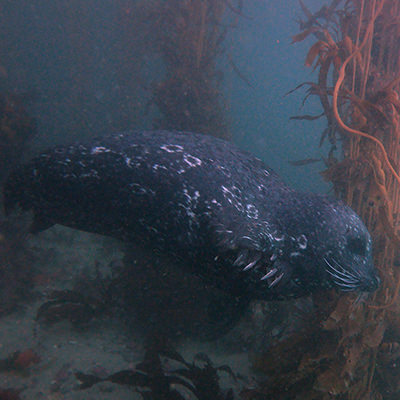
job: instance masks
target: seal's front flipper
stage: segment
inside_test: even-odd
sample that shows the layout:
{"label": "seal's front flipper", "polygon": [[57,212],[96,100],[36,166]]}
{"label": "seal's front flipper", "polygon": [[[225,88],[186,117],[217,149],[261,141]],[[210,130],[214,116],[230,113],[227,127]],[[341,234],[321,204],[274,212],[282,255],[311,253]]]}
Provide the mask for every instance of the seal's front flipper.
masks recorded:
{"label": "seal's front flipper", "polygon": [[224,335],[235,326],[245,313],[248,308],[251,299],[247,295],[239,296],[232,296],[222,292],[217,296],[213,297],[210,302],[207,309],[208,319],[204,324],[202,328],[202,338],[206,340],[213,340]]}

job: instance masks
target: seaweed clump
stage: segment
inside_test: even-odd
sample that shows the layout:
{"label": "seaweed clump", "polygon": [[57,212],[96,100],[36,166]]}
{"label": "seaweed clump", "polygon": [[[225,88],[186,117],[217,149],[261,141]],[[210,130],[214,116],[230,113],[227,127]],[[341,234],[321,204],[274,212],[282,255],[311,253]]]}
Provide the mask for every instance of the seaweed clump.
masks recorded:
{"label": "seaweed clump", "polygon": [[219,372],[225,372],[236,384],[239,380],[228,365],[215,367],[207,355],[203,353],[195,355],[193,362],[189,364],[175,349],[159,342],[148,345],[143,361],[131,370],[123,370],[106,377],[102,377],[78,372],[74,375],[80,382],[80,390],[87,389],[100,382],[110,382],[133,387],[145,400],[182,400],[186,399],[195,400],[232,400],[236,398],[232,388],[223,390],[219,383]]}
{"label": "seaweed clump", "polygon": [[[0,210],[0,316],[14,309],[18,301],[27,297],[32,286],[31,253],[26,246],[26,236],[28,221],[14,217],[6,219]],[[7,72],[0,64],[0,186],[13,166],[20,161],[30,140],[36,133],[36,120],[30,116],[25,107],[27,102],[31,96],[27,93],[16,94],[5,89],[7,78]]]}
{"label": "seaweed clump", "polygon": [[34,256],[32,250],[27,247],[27,235],[29,223],[28,218],[13,216],[6,218],[0,215],[0,316],[6,315],[12,311],[17,307],[21,300],[25,300],[32,295],[33,277],[32,261]]}
{"label": "seaweed clump", "polygon": [[[218,0],[207,0],[203,1],[193,0],[145,0],[137,3],[135,13],[138,19],[147,22],[144,26],[150,38],[149,42],[150,48],[160,55],[165,71],[164,78],[154,86],[151,103],[156,105],[162,115],[154,121],[155,128],[187,130],[206,133],[221,137],[228,137],[228,132],[221,92],[220,88],[223,75],[217,68],[217,60],[224,52],[223,43],[229,30],[235,26],[237,18],[241,15],[242,1],[239,0],[235,6],[228,1]],[[234,17],[234,22],[227,22],[227,9]]]}
{"label": "seaweed clump", "polygon": [[[269,395],[273,386],[296,393],[296,399],[398,399],[400,394],[398,380],[400,353],[400,305],[398,296],[400,289],[399,253],[400,197],[400,145],[400,58],[400,3],[395,0],[334,0],[313,13],[300,1],[305,17],[299,21],[301,32],[292,39],[295,43],[310,37],[316,38],[306,57],[306,65],[313,66],[318,76],[316,82],[305,82],[298,87],[307,86],[307,96],[318,96],[323,109],[322,114],[297,116],[296,119],[313,120],[324,115],[328,124],[321,136],[321,144],[328,141],[330,148],[323,177],[332,183],[335,194],[353,208],[363,219],[372,235],[374,244],[374,262],[379,270],[382,281],[381,289],[365,302],[350,295],[325,299],[314,299],[317,306],[326,310],[326,315],[316,320],[298,340],[302,346],[301,354],[292,345],[293,341],[278,343],[270,350],[294,361],[286,370],[278,369],[278,373],[268,368],[269,354],[257,358],[254,366],[269,375],[273,381],[261,385],[260,392]],[[302,391],[305,382],[308,390]]]}

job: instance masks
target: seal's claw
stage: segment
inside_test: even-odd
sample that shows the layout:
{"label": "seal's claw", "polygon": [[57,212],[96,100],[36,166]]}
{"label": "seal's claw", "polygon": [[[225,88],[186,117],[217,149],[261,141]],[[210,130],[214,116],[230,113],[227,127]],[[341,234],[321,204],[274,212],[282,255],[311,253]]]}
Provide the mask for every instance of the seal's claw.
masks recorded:
{"label": "seal's claw", "polygon": [[245,250],[241,251],[236,259],[233,264],[234,266],[238,266],[243,265],[245,261],[248,257],[248,250]]}
{"label": "seal's claw", "polygon": [[271,288],[275,286],[280,282],[284,275],[283,271],[279,276],[275,278],[272,282],[268,284],[268,287]]}
{"label": "seal's claw", "polygon": [[246,266],[243,270],[244,271],[246,271],[252,268],[256,265],[259,260],[257,259],[253,261]]}
{"label": "seal's claw", "polygon": [[255,259],[251,262],[246,265],[243,270],[243,271],[247,271],[256,266],[260,260],[261,259],[261,255],[259,255],[261,254],[257,255]]}
{"label": "seal's claw", "polygon": [[[278,272],[277,268],[274,268],[271,270],[265,275],[261,278],[261,280],[265,280],[274,276]],[[278,279],[280,280],[282,276]],[[284,273],[280,274],[283,275],[283,274]]]}

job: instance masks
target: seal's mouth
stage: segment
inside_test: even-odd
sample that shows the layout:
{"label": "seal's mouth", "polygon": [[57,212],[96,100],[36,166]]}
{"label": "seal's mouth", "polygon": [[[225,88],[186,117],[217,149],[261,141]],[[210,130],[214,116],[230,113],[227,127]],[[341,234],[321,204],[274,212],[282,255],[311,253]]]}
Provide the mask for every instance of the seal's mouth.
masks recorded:
{"label": "seal's mouth", "polygon": [[328,259],[324,258],[326,266],[326,272],[330,275],[332,279],[334,284],[342,291],[355,291],[372,292],[376,290],[380,284],[380,280],[378,276],[374,274],[372,275],[365,275],[354,269],[350,270],[346,269],[341,265],[333,258]]}

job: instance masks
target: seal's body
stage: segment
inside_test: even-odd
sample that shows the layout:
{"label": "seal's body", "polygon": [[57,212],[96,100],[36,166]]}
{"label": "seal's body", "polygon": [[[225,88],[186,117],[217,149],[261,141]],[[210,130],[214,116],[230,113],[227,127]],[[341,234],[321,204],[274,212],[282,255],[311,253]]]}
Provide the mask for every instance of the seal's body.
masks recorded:
{"label": "seal's body", "polygon": [[318,288],[337,285],[344,290],[374,290],[379,282],[371,261],[371,240],[367,230],[359,218],[349,207],[324,195],[300,193],[286,186],[279,177],[260,160],[225,141],[204,135],[185,132],[153,131],[132,131],[94,140],[90,142],[51,149],[13,172],[6,183],[4,191],[5,207],[8,213],[17,203],[23,210],[34,210],[33,232],[41,231],[56,223],[90,232],[98,233],[156,248],[175,259],[186,268],[235,295],[245,295],[255,298],[271,299],[304,295]]}

